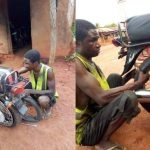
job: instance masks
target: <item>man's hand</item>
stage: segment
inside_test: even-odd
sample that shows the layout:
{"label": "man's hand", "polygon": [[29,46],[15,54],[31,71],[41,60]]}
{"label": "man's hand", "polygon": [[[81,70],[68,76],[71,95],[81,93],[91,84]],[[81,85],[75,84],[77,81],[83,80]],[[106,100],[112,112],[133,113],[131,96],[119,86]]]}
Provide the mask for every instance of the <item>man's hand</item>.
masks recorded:
{"label": "man's hand", "polygon": [[29,71],[29,69],[25,67],[22,67],[19,71],[18,69],[18,73],[21,74],[25,73]]}
{"label": "man's hand", "polygon": [[137,89],[141,86],[142,86],[149,80],[149,76],[148,73],[144,73],[140,71],[137,81],[135,81],[135,89]]}
{"label": "man's hand", "polygon": [[31,90],[33,89],[25,89],[25,93],[26,95],[30,95],[31,94]]}

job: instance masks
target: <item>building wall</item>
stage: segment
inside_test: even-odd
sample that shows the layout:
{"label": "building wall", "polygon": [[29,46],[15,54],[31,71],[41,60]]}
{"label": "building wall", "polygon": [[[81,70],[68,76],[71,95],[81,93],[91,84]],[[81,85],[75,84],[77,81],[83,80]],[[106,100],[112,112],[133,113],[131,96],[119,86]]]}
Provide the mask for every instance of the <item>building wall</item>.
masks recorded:
{"label": "building wall", "polygon": [[57,47],[56,56],[64,56],[68,54],[70,50],[70,46],[72,38],[71,28],[69,24],[68,17],[69,19],[68,14],[70,10],[68,6],[70,2],[70,0],[60,0],[62,1],[58,1],[57,16]]}
{"label": "building wall", "polygon": [[8,25],[8,18],[7,9],[7,5],[6,0],[0,0],[0,53],[3,54],[7,54],[9,53],[11,48],[9,32]]}
{"label": "building wall", "polygon": [[[51,27],[50,24],[50,3],[49,1],[41,0],[30,0],[30,5],[31,25],[31,32],[32,48],[36,49],[41,53],[43,58],[49,58],[50,54]],[[70,50],[70,44],[72,39],[71,34],[71,30],[68,19],[68,14],[69,14],[68,10],[68,5],[70,0],[61,0],[63,1],[58,1],[57,16],[57,41],[56,46],[57,44],[56,52],[56,56],[63,56],[67,55]],[[10,53],[11,50],[12,52],[10,37],[9,29],[7,23],[8,25],[7,10],[6,3],[5,5],[6,0],[0,0],[0,53]]]}
{"label": "building wall", "polygon": [[42,57],[49,57],[50,53],[50,22],[49,7],[50,9],[49,1],[47,0],[30,0],[30,4],[31,10],[30,9],[31,19],[31,30],[32,44],[32,48],[34,48],[38,50],[41,53]]}

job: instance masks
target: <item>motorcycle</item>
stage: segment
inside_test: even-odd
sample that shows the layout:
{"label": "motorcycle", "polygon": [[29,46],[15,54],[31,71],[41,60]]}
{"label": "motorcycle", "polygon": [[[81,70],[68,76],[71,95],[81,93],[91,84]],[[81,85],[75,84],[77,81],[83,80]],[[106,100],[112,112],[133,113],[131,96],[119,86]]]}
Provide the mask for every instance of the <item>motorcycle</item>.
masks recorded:
{"label": "motorcycle", "polygon": [[[121,77],[122,77],[118,83],[116,83],[112,81],[110,85],[110,87],[115,87],[119,85],[117,84],[123,85],[127,83],[130,79],[138,80],[139,72],[139,70],[144,71],[142,72],[147,73],[150,69],[150,51],[149,53],[150,47],[150,34],[149,30],[150,26],[150,14],[146,14],[146,15],[135,16],[135,17],[130,18],[124,22],[121,22],[118,26],[118,31],[119,37],[116,38],[112,40],[112,42],[116,47],[120,46],[121,47],[118,58],[123,58],[125,55],[126,57],[124,68],[122,74],[121,72]],[[136,89],[135,94],[139,97],[146,98],[150,98],[150,90],[146,90],[144,84],[143,86]],[[149,112],[150,112],[150,104],[148,103],[141,103],[142,106]]]}
{"label": "motorcycle", "polygon": [[37,122],[41,120],[42,118],[42,114],[41,110],[39,106],[33,98],[25,94],[25,88],[29,83],[29,81],[25,78],[19,75],[17,71],[14,71],[10,68],[0,67],[0,125],[8,127],[13,127],[15,126],[21,122],[21,120],[32,122]]}
{"label": "motorcycle", "polygon": [[[119,37],[116,38],[112,40],[113,45],[117,46],[115,47],[121,46],[121,50],[120,48],[118,59],[122,58],[125,56],[126,56],[126,60],[125,62],[124,69],[121,75],[123,78],[123,84],[127,83],[129,80],[133,78],[135,80],[137,80],[139,71],[139,67],[143,62],[145,60],[150,56],[150,36],[149,30],[147,33],[147,28],[150,27],[150,14],[146,14],[146,15],[137,16],[130,18],[125,22],[121,22],[118,26],[118,31]],[[146,30],[145,27],[145,23],[146,25]],[[141,25],[141,21],[143,21],[142,23]],[[145,33],[144,31],[145,29]]]}

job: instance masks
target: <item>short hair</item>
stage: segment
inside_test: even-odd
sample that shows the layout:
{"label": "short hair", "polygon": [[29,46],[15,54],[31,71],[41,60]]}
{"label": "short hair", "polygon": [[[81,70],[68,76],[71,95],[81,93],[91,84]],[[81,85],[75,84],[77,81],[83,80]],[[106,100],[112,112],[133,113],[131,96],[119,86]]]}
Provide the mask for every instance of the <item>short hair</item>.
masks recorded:
{"label": "short hair", "polygon": [[96,26],[95,26],[91,23],[88,21],[80,19],[76,19],[76,40],[77,44],[79,41],[83,41],[85,37],[86,37],[89,30],[92,29],[96,29]]}
{"label": "short hair", "polygon": [[33,49],[32,49],[28,51],[24,54],[24,58],[26,58],[30,60],[32,62],[30,63],[39,62],[40,64],[40,58],[41,60],[40,56],[41,57],[39,52],[37,50]]}

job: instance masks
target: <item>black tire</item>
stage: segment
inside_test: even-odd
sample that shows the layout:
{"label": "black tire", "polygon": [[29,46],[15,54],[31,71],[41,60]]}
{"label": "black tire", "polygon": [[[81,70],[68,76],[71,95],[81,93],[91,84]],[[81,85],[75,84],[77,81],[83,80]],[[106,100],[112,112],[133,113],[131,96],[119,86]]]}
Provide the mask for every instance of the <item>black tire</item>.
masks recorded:
{"label": "black tire", "polygon": [[150,113],[150,104],[148,103],[140,103],[145,110]]}
{"label": "black tire", "polygon": [[109,85],[110,88],[113,88],[123,85],[123,80],[121,76],[121,75],[114,73],[112,74],[111,74],[108,76],[107,81]]}
{"label": "black tire", "polygon": [[0,124],[0,125],[8,127],[14,127],[20,123],[22,119],[22,118],[19,114],[15,109],[16,108],[10,107],[12,108],[6,108],[2,102],[0,100],[0,110],[3,114],[5,118],[5,121],[1,123]]}
{"label": "black tire", "polygon": [[[150,104],[148,103],[140,103],[145,110],[150,113]],[[139,77],[139,73],[140,73],[137,69],[137,72],[134,78],[134,81],[137,81]],[[141,86],[134,90],[144,89],[145,87],[145,85],[144,85],[142,86]]]}
{"label": "black tire", "polygon": [[[135,73],[134,81],[137,81],[138,80],[140,71],[138,70],[136,70],[136,75]],[[137,88],[134,90],[144,89],[145,87],[145,85],[142,85]]]}
{"label": "black tire", "polygon": [[[42,118],[42,112],[40,107],[32,97],[27,97],[22,99],[24,103],[28,108],[28,112],[24,115],[22,115],[22,119],[29,122],[39,122]],[[29,115],[30,108],[31,106],[31,112]],[[36,111],[34,112],[35,114],[34,116],[33,111]]]}
{"label": "black tire", "polygon": [[137,71],[134,77],[134,81],[137,81],[139,76],[139,71]]}

